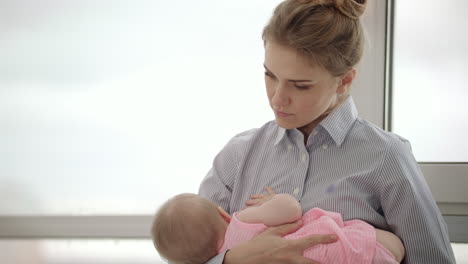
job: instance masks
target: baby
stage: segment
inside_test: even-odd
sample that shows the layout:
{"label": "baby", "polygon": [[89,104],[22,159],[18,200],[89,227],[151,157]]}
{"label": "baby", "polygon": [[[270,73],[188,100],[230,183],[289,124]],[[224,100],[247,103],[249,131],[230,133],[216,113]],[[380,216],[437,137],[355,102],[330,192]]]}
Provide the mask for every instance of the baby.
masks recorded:
{"label": "baby", "polygon": [[[232,218],[225,210],[208,200],[195,194],[181,194],[174,197],[161,206],[155,216],[151,231],[155,248],[164,259],[174,264],[197,264],[204,263],[218,254],[232,248],[240,243],[251,239],[265,230],[269,227],[294,222],[301,218],[301,207],[297,200],[289,194],[278,194],[272,195],[255,205],[233,214]],[[400,263],[404,256],[404,246],[398,237],[387,231],[376,229],[367,223],[360,220],[343,221],[340,214],[313,208],[302,216],[303,226],[295,232],[284,237],[288,239],[296,239],[315,234],[334,234],[338,235],[338,241],[333,243],[314,246],[304,251],[304,256],[324,264],[329,263]]]}

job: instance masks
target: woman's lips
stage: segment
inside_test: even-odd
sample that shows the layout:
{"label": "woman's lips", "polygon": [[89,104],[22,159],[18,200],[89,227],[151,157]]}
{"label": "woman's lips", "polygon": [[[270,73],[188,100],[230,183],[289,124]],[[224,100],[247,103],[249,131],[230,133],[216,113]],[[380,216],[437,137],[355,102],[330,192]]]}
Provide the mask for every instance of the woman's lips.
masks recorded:
{"label": "woman's lips", "polygon": [[279,117],[287,117],[293,115],[291,114],[285,113],[280,111],[276,111],[276,110],[274,111],[276,116]]}

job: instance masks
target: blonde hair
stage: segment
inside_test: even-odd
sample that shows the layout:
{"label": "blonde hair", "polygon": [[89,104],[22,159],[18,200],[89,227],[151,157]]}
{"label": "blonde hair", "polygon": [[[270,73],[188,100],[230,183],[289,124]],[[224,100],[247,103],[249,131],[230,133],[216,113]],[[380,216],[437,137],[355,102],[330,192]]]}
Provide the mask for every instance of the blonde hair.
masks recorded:
{"label": "blonde hair", "polygon": [[335,76],[341,76],[347,72],[360,61],[363,52],[364,42],[364,33],[359,18],[364,13],[366,5],[366,0],[285,0],[277,6],[270,20],[263,30],[262,37],[264,41],[271,41],[291,47],[308,57],[311,61],[323,67]]}
{"label": "blonde hair", "polygon": [[220,240],[224,239],[225,227],[215,204],[197,195],[186,193],[174,197],[161,206],[155,216],[151,230],[154,245],[161,257],[174,264],[197,264],[206,262],[217,254],[218,247]]}
{"label": "blonde hair", "polygon": [[[365,10],[367,0],[285,0],[276,7],[270,20],[263,30],[262,37],[265,43],[270,41],[291,47],[307,57],[313,65],[317,65],[322,67],[335,77],[342,76],[353,68],[361,59],[364,47],[364,31],[359,19]],[[349,88],[342,94],[338,95],[336,103],[324,112],[322,116],[328,115],[349,96]]]}

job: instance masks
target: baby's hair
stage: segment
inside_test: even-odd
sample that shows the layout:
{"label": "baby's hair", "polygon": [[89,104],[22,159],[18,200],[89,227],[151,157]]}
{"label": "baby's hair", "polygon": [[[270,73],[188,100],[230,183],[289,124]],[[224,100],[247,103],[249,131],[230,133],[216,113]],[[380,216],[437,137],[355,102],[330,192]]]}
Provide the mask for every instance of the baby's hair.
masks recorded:
{"label": "baby's hair", "polygon": [[217,254],[219,243],[224,237],[225,227],[219,219],[220,216],[216,205],[210,201],[194,194],[185,193],[175,196],[160,207],[155,216],[151,230],[154,245],[160,256],[171,263],[178,264],[193,264],[204,263]]}
{"label": "baby's hair", "polygon": [[309,58],[311,62],[323,67],[329,71],[333,76],[340,76],[346,73],[359,62],[362,56],[364,43],[363,30],[359,18],[364,13],[366,5],[366,0],[285,0],[277,6],[270,20],[263,30],[262,38],[266,42],[270,41],[292,47]]}

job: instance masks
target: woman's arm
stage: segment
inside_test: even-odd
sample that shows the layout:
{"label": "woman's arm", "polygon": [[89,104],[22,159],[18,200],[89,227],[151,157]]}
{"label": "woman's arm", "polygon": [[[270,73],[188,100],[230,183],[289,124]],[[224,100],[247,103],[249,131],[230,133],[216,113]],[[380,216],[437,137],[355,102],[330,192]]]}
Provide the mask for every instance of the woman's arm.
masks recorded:
{"label": "woman's arm", "polygon": [[296,231],[302,226],[302,220],[297,222],[269,228],[252,240],[243,243],[235,247],[228,251],[218,255],[211,259],[207,264],[256,264],[260,263],[279,264],[320,264],[312,260],[303,257],[303,251],[319,244],[326,244],[335,242],[338,238],[334,235],[315,235],[299,239],[289,240],[283,238],[283,236]]}
{"label": "woman's arm", "polygon": [[409,143],[403,139],[393,144],[388,151],[381,168],[380,177],[377,183],[380,187],[380,201],[384,215],[392,233],[396,234],[402,241],[406,251],[403,263],[407,264],[420,263],[432,263],[449,264],[456,263],[448,235],[447,227],[418,165],[411,152]]}
{"label": "woman's arm", "polygon": [[[212,167],[201,183],[199,189],[199,195],[212,201],[229,212],[230,203],[232,194],[231,191],[232,185],[237,173],[237,165],[238,161],[236,152],[236,148],[232,146],[232,139],[220,152],[214,159]],[[222,264],[225,257],[226,252],[219,254],[205,264]]]}
{"label": "woman's arm", "polygon": [[252,206],[245,209],[241,211],[237,214],[238,219],[243,222],[248,223],[262,223],[268,226],[276,226],[297,221],[301,218],[302,212],[299,202],[292,196],[288,194],[275,194],[267,200],[258,206]]}
{"label": "woman's arm", "polygon": [[287,240],[281,237],[296,231],[302,226],[302,221],[297,222],[269,228],[254,239],[241,244],[233,248],[226,253],[223,264],[256,264],[260,263],[279,264],[318,264],[317,262],[303,257],[303,251],[315,245],[331,243],[335,242],[338,238],[334,235],[316,235],[294,240]]}
{"label": "woman's arm", "polygon": [[227,211],[230,212],[230,205],[233,185],[235,180],[238,176],[238,172],[239,156],[235,141],[236,137],[234,137],[216,156],[213,162],[212,167],[199,186],[199,195],[213,202]]}

